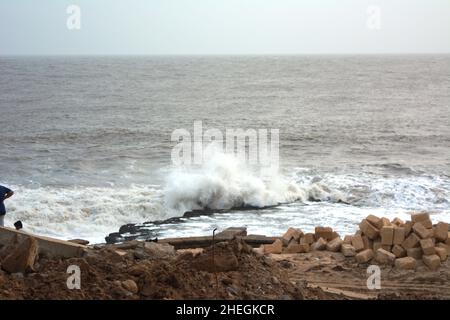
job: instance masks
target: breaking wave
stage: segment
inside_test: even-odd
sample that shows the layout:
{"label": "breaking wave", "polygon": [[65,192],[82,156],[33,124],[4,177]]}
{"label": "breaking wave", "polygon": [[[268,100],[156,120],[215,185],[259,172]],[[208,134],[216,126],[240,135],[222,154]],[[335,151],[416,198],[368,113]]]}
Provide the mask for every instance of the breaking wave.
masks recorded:
{"label": "breaking wave", "polygon": [[232,155],[221,153],[214,153],[204,164],[198,167],[175,168],[169,173],[164,193],[166,206],[170,210],[178,212],[207,209],[228,209],[244,207],[264,207],[299,201],[320,201],[345,202],[345,197],[341,192],[331,190],[325,185],[319,182],[303,187],[293,180],[282,176],[277,172],[263,172],[247,167]]}

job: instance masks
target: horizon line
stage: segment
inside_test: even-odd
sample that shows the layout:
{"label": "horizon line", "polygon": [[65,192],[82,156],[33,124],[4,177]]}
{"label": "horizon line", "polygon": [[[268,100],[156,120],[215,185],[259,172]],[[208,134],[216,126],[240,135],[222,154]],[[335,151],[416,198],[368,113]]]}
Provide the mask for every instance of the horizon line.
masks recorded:
{"label": "horizon line", "polygon": [[8,53],[6,54],[0,53],[0,57],[38,57],[79,56],[96,56],[100,57],[105,56],[114,56],[118,57],[123,56],[135,57],[153,56],[157,57],[158,56],[358,56],[391,55],[450,55],[450,52],[372,52],[356,52],[330,53],[312,52],[310,53],[66,53]]}

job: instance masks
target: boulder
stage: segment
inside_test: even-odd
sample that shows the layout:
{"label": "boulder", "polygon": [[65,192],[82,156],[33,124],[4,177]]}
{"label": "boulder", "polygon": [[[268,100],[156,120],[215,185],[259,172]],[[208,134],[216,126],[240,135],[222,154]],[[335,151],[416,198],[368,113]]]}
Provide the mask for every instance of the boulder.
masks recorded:
{"label": "boulder", "polygon": [[134,294],[137,294],[139,290],[137,285],[135,281],[130,279],[128,280],[122,281],[121,284],[124,289]]}
{"label": "boulder", "polygon": [[32,237],[27,237],[25,240],[18,244],[8,256],[3,260],[2,264],[2,268],[6,271],[10,273],[21,273],[32,272],[34,271],[33,267],[36,259],[38,255],[38,244],[37,240]]}

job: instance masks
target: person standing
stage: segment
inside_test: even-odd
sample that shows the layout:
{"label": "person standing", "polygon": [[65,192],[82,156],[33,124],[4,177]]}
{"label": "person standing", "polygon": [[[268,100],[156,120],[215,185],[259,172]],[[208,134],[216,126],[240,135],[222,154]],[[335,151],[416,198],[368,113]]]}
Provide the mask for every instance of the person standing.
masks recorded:
{"label": "person standing", "polygon": [[0,186],[0,226],[3,227],[4,225],[4,218],[6,214],[6,209],[3,201],[13,196],[14,192],[8,188],[1,185]]}

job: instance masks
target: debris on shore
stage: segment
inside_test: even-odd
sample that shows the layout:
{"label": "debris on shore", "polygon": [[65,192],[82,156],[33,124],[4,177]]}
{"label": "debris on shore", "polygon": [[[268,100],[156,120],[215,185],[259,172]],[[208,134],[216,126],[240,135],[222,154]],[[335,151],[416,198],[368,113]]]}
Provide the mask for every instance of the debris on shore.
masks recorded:
{"label": "debris on shore", "polygon": [[[313,233],[304,233],[300,228],[290,228],[280,237],[271,237],[248,235],[245,228],[230,228],[216,235],[213,241],[208,237],[161,239],[147,242],[136,240],[115,244],[90,245],[81,239],[66,241],[31,235],[6,228],[0,228],[0,299],[224,299],[437,299],[450,298],[450,267],[447,257],[449,253],[450,243],[448,223],[440,222],[433,225],[428,214],[419,213],[411,215],[411,221],[391,220],[370,215],[360,223],[358,231],[353,235],[347,235],[342,238],[330,227],[317,226]],[[374,264],[380,266],[382,289],[374,291],[367,286],[367,267]],[[69,284],[71,278],[70,266],[77,266],[80,271],[80,288],[71,288]]]}

